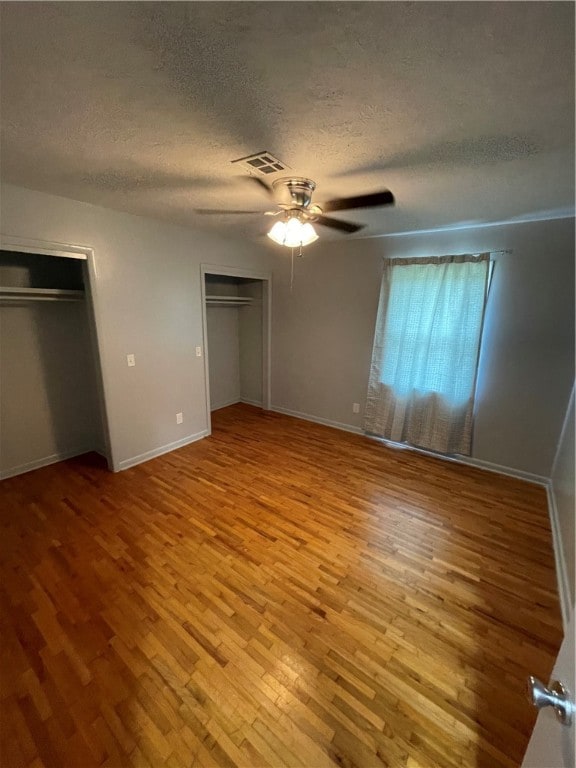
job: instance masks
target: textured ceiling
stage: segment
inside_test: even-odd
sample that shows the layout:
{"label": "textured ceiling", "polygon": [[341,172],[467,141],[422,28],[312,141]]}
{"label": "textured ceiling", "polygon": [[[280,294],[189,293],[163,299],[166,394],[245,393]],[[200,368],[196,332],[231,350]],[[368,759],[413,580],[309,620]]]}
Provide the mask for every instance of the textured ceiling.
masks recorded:
{"label": "textured ceiling", "polygon": [[[198,216],[193,208],[268,209],[266,198],[239,178],[240,170],[229,161],[262,150],[273,152],[297,174],[313,178],[319,184],[314,201],[390,188],[397,198],[396,208],[335,215],[369,225],[359,236],[517,219],[568,215],[574,196],[574,4],[562,2],[366,2],[236,2],[1,3],[1,59],[2,176],[5,181],[130,212],[249,237],[265,232],[271,221],[259,216]],[[321,228],[322,237],[344,237]]]}

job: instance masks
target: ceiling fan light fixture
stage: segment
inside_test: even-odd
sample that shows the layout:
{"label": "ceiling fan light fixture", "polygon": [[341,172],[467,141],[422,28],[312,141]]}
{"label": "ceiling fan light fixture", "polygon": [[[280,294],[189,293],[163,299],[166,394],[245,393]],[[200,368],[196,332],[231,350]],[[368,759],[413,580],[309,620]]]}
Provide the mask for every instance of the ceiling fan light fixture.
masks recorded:
{"label": "ceiling fan light fixture", "polygon": [[284,246],[294,248],[308,245],[317,240],[318,236],[313,226],[308,222],[302,222],[298,217],[292,216],[286,221],[280,221],[276,222],[267,234],[276,243]]}

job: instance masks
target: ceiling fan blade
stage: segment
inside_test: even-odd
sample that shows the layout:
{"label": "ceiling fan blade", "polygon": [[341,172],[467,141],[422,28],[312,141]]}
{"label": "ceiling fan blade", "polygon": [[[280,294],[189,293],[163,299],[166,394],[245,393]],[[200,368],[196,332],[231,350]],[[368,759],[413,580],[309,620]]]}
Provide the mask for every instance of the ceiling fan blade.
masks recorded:
{"label": "ceiling fan blade", "polygon": [[262,191],[263,189],[269,197],[273,197],[273,192],[271,188],[260,178],[255,176],[246,176],[242,178],[244,178],[248,181],[255,184],[259,186]]}
{"label": "ceiling fan blade", "polygon": [[212,209],[194,209],[194,212],[199,214],[206,215],[225,215],[248,214],[261,214],[261,211],[239,210]]}
{"label": "ceiling fan blade", "polygon": [[314,220],[314,222],[327,227],[348,233],[354,233],[364,228],[366,226],[327,217],[319,214]]}
{"label": "ceiling fan blade", "polygon": [[330,212],[345,210],[393,205],[395,201],[392,193],[388,190],[382,190],[382,191],[370,194],[353,197],[342,198],[333,200],[322,204],[323,211]]}

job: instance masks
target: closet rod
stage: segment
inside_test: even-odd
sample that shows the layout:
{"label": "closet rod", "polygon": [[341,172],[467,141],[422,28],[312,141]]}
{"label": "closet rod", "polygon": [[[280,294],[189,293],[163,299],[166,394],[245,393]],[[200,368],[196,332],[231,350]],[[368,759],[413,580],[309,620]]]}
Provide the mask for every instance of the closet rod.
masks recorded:
{"label": "closet rod", "polygon": [[33,297],[11,296],[6,296],[0,295],[0,303],[13,302],[17,303],[38,301],[45,302],[75,302],[82,301],[82,298],[68,297]]}
{"label": "closet rod", "polygon": [[84,291],[78,290],[54,289],[29,288],[11,287],[0,287],[0,301],[67,301],[80,301],[84,299]]}
{"label": "closet rod", "polygon": [[250,305],[254,300],[250,297],[230,296],[226,296],[206,295],[206,303],[210,305],[235,306],[243,306]]}

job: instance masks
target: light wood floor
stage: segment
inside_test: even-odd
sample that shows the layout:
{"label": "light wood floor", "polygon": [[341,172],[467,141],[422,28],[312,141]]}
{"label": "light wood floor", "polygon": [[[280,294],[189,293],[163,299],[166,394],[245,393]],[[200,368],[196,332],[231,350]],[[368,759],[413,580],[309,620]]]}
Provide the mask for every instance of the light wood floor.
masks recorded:
{"label": "light wood floor", "polygon": [[2,565],[1,599],[2,767],[177,766],[435,767],[494,768],[519,765],[535,717],[524,697],[524,679],[529,672],[547,680],[562,636],[545,495],[537,486],[407,452],[391,450],[367,439],[244,406],[234,406],[214,414],[214,436],[114,476],[90,454],[1,483]]}

